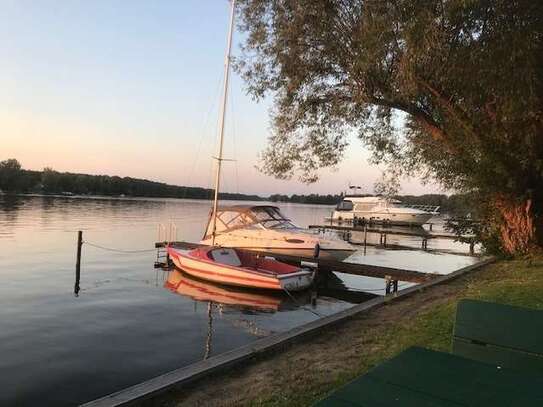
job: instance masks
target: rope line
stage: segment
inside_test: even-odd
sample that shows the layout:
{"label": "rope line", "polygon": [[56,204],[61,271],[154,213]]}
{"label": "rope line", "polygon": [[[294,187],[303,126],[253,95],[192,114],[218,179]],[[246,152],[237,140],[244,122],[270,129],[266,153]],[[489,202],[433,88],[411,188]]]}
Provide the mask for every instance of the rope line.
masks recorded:
{"label": "rope line", "polygon": [[[377,288],[373,289],[367,288],[355,288],[353,289],[349,289],[346,291],[359,292],[361,293],[366,292],[375,292],[384,291],[387,289],[385,288],[380,288],[382,289]],[[398,290],[403,287],[405,287],[409,285],[409,283],[398,284]]]}
{"label": "rope line", "polygon": [[83,243],[96,248],[108,251],[123,253],[128,253],[126,254],[133,253],[141,253],[150,252],[154,252],[158,249],[149,249],[131,250],[127,250],[111,248],[106,247],[92,243],[87,241],[83,241]]}

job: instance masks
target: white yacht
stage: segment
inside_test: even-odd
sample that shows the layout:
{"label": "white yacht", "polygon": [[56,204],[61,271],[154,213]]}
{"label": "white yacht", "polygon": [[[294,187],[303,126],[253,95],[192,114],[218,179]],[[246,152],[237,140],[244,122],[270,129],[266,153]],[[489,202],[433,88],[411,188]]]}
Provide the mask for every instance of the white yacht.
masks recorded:
{"label": "white yacht", "polygon": [[211,214],[204,237],[201,241],[202,244],[265,251],[280,254],[297,255],[305,257],[313,257],[315,253],[315,248],[318,244],[319,257],[327,257],[342,260],[352,253],[355,249],[349,244],[339,239],[325,238],[309,230],[300,228],[295,225],[281,213],[278,207],[267,205],[238,205],[234,206],[225,206],[217,208],[214,242],[213,241],[213,223]]}
{"label": "white yacht", "polygon": [[351,222],[355,219],[371,222],[380,222],[398,225],[421,225],[429,221],[429,219],[438,214],[439,206],[417,205],[404,205],[400,201],[377,196],[346,195],[343,199],[337,206],[332,215],[332,221],[344,221]]}

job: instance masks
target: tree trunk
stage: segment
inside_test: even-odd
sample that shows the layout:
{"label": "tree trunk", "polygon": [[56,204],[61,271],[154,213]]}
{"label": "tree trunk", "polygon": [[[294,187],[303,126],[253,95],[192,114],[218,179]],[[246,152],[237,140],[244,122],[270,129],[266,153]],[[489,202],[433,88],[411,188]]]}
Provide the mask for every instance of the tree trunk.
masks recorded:
{"label": "tree trunk", "polygon": [[532,199],[520,200],[507,198],[502,196],[495,200],[495,205],[502,219],[500,226],[501,242],[503,250],[507,253],[512,255],[525,254],[541,247],[543,242],[541,238],[542,227],[541,222],[541,218],[536,214],[537,210],[534,210],[534,203]]}

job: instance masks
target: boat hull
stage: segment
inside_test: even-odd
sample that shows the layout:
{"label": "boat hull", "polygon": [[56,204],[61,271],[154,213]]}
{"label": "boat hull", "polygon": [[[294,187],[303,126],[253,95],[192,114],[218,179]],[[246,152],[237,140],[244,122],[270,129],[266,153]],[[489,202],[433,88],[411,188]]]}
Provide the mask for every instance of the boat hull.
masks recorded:
{"label": "boat hull", "polygon": [[[284,231],[279,232],[275,231],[257,231],[240,229],[229,233],[224,233],[216,236],[214,243],[222,247],[229,247],[281,255],[296,256],[300,257],[313,258],[315,254],[315,247],[319,245],[319,258],[331,259],[340,261],[346,258],[354,252],[355,248],[348,243],[338,240],[329,240],[308,232],[298,232],[296,233]],[[201,240],[201,244],[208,245],[212,244],[211,239]]]}
{"label": "boat hull", "polygon": [[194,256],[189,253],[184,253],[168,246],[168,254],[175,266],[190,275],[197,278],[220,284],[242,287],[261,289],[295,291],[304,290],[313,284],[314,272],[310,270],[299,269],[293,272],[273,275],[269,273],[264,273],[241,267],[231,266],[210,261]]}

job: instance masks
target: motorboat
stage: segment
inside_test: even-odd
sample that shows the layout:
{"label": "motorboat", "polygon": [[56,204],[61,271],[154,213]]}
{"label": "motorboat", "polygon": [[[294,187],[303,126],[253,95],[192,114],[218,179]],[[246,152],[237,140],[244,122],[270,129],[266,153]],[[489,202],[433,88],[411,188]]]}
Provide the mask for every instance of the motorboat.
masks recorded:
{"label": "motorboat", "polygon": [[168,254],[175,266],[192,276],[209,281],[226,285],[263,289],[290,291],[298,291],[308,288],[313,282],[315,274],[314,270],[290,265],[273,259],[237,249],[212,246],[204,246],[186,252],[172,247],[167,247]]}
{"label": "motorboat", "polygon": [[[217,245],[272,253],[310,257],[333,258],[337,260],[342,260],[354,252],[353,246],[339,239],[325,238],[311,231],[297,227],[292,221],[282,214],[278,207],[269,205],[236,205],[217,208],[214,240]],[[200,243],[204,245],[212,245],[213,239],[213,221],[211,212],[205,234]]]}
{"label": "motorboat", "polygon": [[380,196],[368,196],[346,195],[338,205],[332,214],[332,221],[340,222],[344,221],[351,222],[354,220],[401,225],[421,225],[428,222],[431,218],[439,213],[439,206],[421,205],[404,205],[401,201],[394,199],[390,199]]}

